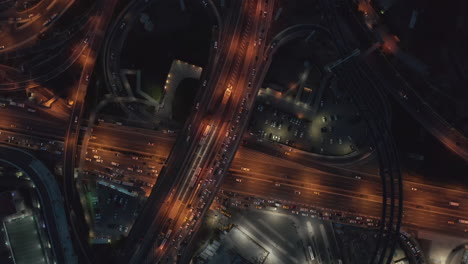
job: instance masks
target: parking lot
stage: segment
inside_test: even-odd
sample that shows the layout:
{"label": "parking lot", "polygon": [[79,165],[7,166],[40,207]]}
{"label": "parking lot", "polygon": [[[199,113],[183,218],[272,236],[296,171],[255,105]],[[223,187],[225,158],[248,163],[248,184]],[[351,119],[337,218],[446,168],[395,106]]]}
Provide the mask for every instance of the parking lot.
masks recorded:
{"label": "parking lot", "polygon": [[95,236],[104,237],[108,237],[112,239],[117,239],[122,235],[126,236],[131,228],[137,214],[136,213],[138,206],[138,197],[132,196],[125,193],[112,185],[108,186],[98,183],[96,187],[97,195],[97,199],[93,200],[95,230],[94,228]]}
{"label": "parking lot", "polygon": [[[318,219],[314,219],[300,215],[268,210],[258,210],[252,209],[238,210],[234,209],[225,211],[219,210],[208,214],[214,225],[220,228],[233,227],[220,239],[221,245],[214,256],[205,263],[228,263],[238,258],[242,258],[257,263],[275,264],[302,263],[307,263],[312,260],[322,263],[336,263],[340,256],[340,251],[338,250],[331,224]],[[313,253],[312,257],[309,252]]]}
{"label": "parking lot", "polygon": [[307,111],[296,113],[290,110],[296,110],[297,107],[289,107],[287,106],[295,103],[277,104],[269,100],[280,100],[267,97],[260,97],[254,109],[254,114],[251,124],[250,131],[251,135],[255,135],[259,141],[271,141],[290,146],[294,148],[325,155],[340,156],[350,154],[361,149],[365,148],[368,140],[366,136],[366,127],[359,114],[349,103],[333,101],[322,100],[318,109],[317,115],[313,116],[306,116],[313,111]]}

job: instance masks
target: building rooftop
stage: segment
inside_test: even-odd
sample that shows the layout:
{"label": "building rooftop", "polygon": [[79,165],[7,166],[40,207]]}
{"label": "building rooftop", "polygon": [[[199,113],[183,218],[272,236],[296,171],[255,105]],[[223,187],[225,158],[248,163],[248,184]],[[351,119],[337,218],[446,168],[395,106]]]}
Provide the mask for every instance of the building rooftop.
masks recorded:
{"label": "building rooftop", "polygon": [[12,193],[10,192],[2,192],[4,193],[0,193],[0,218],[16,213],[16,208],[12,198]]}
{"label": "building rooftop", "polygon": [[14,263],[19,264],[29,264],[33,263],[37,264],[46,263],[46,259],[43,247],[36,228],[37,227],[35,218],[32,215],[28,215],[8,220],[3,223],[8,239],[8,244],[10,245],[10,249],[14,258]]}

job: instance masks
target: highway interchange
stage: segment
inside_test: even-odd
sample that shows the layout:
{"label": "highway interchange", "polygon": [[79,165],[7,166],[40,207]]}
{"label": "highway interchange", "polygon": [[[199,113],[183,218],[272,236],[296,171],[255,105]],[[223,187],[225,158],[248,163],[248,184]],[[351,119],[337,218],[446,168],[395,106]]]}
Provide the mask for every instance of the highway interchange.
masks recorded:
{"label": "highway interchange", "polygon": [[[284,154],[274,156],[241,145],[257,92],[271,63],[272,53],[290,39],[311,33],[311,28],[301,27],[268,43],[252,44],[265,39],[274,14],[274,1],[244,1],[222,18],[218,18],[217,30],[214,35],[207,72],[202,75],[205,85],[195,99],[197,107],[191,114],[183,129],[176,134],[151,131],[115,125],[100,121],[94,126],[83,126],[82,119],[89,78],[93,73],[100,47],[104,44],[106,81],[112,80],[109,73],[117,71],[118,60],[114,59],[115,54],[121,54],[122,41],[111,42],[104,39],[117,0],[105,2],[99,1],[94,10],[95,16],[86,23],[84,38],[80,35],[69,59],[46,74],[16,82],[0,84],[3,90],[20,90],[34,82],[53,78],[73,65],[80,68],[80,78],[74,85],[69,118],[66,124],[61,119],[47,118],[47,111],[28,111],[12,105],[1,108],[0,139],[7,144],[52,152],[63,157],[63,179],[65,206],[77,218],[84,218],[79,197],[75,187],[75,169],[78,163],[76,154],[81,150],[85,159],[83,169],[104,175],[108,167],[118,167],[129,181],[139,181],[148,199],[143,211],[137,219],[119,259],[120,263],[158,262],[165,258],[187,261],[189,257],[185,247],[200,226],[202,217],[220,190],[276,201],[295,206],[303,205],[327,211],[381,219],[382,213],[382,197],[388,191],[383,189],[381,176],[358,172],[318,162],[304,153],[285,148]],[[405,181],[403,185],[404,198],[384,202],[390,209],[390,218],[398,218],[397,210],[404,206],[402,223],[409,226],[458,235],[467,230],[467,224],[461,224],[459,220],[468,219],[468,197],[466,192],[419,183]],[[9,23],[9,31],[1,33],[0,53],[22,48],[59,18],[75,1],[44,1],[26,13],[0,13],[0,23]],[[466,159],[465,138],[455,132],[447,136],[446,125],[433,124],[433,115],[425,124],[417,114],[418,119],[450,149]],[[147,4],[143,0],[132,2],[111,27],[112,36],[123,38],[126,34],[117,33],[123,29],[128,32],[129,25]],[[88,254],[89,249],[82,234],[86,229],[79,220],[71,219],[71,225],[81,257],[90,262]],[[80,148],[82,129],[88,129],[91,136],[85,143],[86,149]],[[392,198],[398,197],[397,178],[389,181]],[[116,95],[122,91],[114,82],[107,82]],[[19,22],[27,21],[24,30],[16,30]],[[415,105],[406,98],[399,98],[403,105]],[[199,217],[193,221],[186,222],[196,212]],[[387,152],[384,156],[391,160],[393,153]],[[355,70],[359,73],[367,69],[360,66]],[[460,206],[450,206],[450,201],[456,201]],[[331,35],[338,39],[338,33],[331,31]],[[397,98],[402,92],[392,91]],[[389,162],[390,174],[395,171]],[[417,107],[417,112],[429,112]],[[397,219],[389,225],[399,225]],[[45,143],[35,146],[32,141]]]}
{"label": "highway interchange", "polygon": [[[296,161],[295,156],[277,157],[241,146],[237,152],[226,178],[221,186],[223,190],[259,197],[288,201],[292,204],[306,204],[317,207],[326,208],[375,217],[379,216],[381,208],[381,185],[380,178],[376,175],[318,164],[309,158],[310,162]],[[87,155],[92,161],[86,163],[86,170],[105,173],[105,167],[112,167],[111,161],[119,162],[119,168],[125,169],[140,162],[147,162],[146,167],[153,166],[159,172],[162,166],[161,162],[167,158],[176,139],[175,135],[161,132],[130,128],[107,123],[103,123],[94,127],[92,134],[95,138],[90,141]],[[432,230],[457,234],[463,231],[466,227],[459,224],[452,225],[447,222],[468,218],[467,209],[467,195],[464,191],[413,182],[406,180],[404,184],[405,200],[405,212],[404,223]],[[29,138],[28,132],[18,128],[2,130],[2,140],[8,139],[8,135],[20,138]],[[136,172],[128,172],[130,177],[135,177],[154,185],[158,173],[150,176],[144,174],[152,171],[147,168],[143,174]],[[38,137],[43,143],[52,140],[63,141],[57,134],[57,138],[44,136]],[[93,148],[105,163],[99,164],[93,157]],[[132,159],[133,155],[114,155],[121,152],[141,155],[138,161]],[[459,207],[450,206],[450,201],[455,201],[461,203]],[[45,130],[51,127],[43,123],[42,127],[38,125],[37,129]],[[294,195],[294,190],[299,190],[302,195]],[[144,140],[135,141],[135,139],[144,135]],[[147,142],[158,142],[154,146],[150,146]],[[350,206],[350,197],[355,204]],[[3,128],[9,123],[2,123]],[[242,183],[235,180],[241,179]],[[55,131],[58,135],[61,131]]]}

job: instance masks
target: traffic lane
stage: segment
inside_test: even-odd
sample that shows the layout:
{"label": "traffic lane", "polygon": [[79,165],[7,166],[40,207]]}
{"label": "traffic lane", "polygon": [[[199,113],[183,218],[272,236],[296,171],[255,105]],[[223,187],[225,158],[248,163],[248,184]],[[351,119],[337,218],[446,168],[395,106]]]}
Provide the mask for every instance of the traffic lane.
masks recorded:
{"label": "traffic lane", "polygon": [[[413,89],[409,88],[407,83],[394,77],[401,77],[397,71],[387,60],[382,54],[373,54],[373,61],[367,60],[368,65],[380,73],[379,77],[387,81],[381,83],[387,83],[386,87],[405,109],[412,114],[412,116],[434,135],[440,141],[447,147],[464,159],[468,161],[468,139],[459,133],[455,133],[442,117],[441,117],[414,92]],[[406,98],[402,97],[401,93],[390,87],[404,87],[402,91],[406,94]],[[390,84],[394,82],[394,86]]]}
{"label": "traffic lane", "polygon": [[[3,102],[6,104],[5,107],[0,108],[0,116],[10,116],[18,118],[18,120],[23,119],[31,120],[42,121],[48,124],[59,126],[64,125],[62,124],[66,122],[61,118],[59,118],[53,114],[50,114],[49,109],[43,108],[37,105],[28,105],[28,103],[23,103],[24,107],[18,106],[23,102],[16,102],[17,106],[13,106],[8,102]],[[63,114],[68,116],[68,108],[67,110],[63,110]]]}
{"label": "traffic lane", "polygon": [[339,188],[345,190],[353,190],[357,193],[365,195],[376,195],[381,197],[382,193],[381,187],[381,183],[372,179],[368,180],[365,178],[360,180],[352,177],[338,175],[293,163],[271,156],[249,151],[248,149],[240,148],[231,166],[231,171],[239,173],[241,172],[249,174],[255,177],[270,179],[273,183],[285,184],[289,182],[299,186],[304,185],[312,185],[316,184],[329,186],[331,188]]}
{"label": "traffic lane", "polygon": [[[96,59],[98,48],[104,36],[104,30],[109,22],[117,1],[113,0],[105,3],[101,1],[98,4],[95,11],[95,16],[90,17],[93,32],[89,37],[89,44],[83,53],[86,59],[80,65],[82,68],[79,79],[74,86],[76,90],[72,92],[71,99],[72,97],[75,103],[72,107],[71,116],[65,135],[64,142],[63,169],[64,176],[63,181],[64,200],[67,207],[73,208],[74,205],[79,203],[78,195],[72,196],[76,194],[74,186],[74,175],[75,161],[78,145],[79,126],[83,112],[84,99],[86,95],[87,85],[86,76],[91,75]],[[75,239],[80,247],[81,253],[86,260],[90,262],[88,254],[89,250],[86,248],[87,244],[80,239],[76,226],[76,222],[70,219],[71,225]],[[75,211],[80,219],[86,218],[79,205]],[[78,228],[84,228],[84,225],[79,225]],[[70,213],[67,217],[71,218]]]}
{"label": "traffic lane", "polygon": [[150,153],[150,156],[161,157],[165,158],[169,155],[174,145],[174,141],[168,141],[154,142],[153,145],[148,145],[147,141],[141,141],[137,140],[133,137],[128,137],[124,138],[119,135],[113,134],[104,135],[100,134],[96,134],[93,132],[88,144],[95,147],[95,146],[104,147],[111,149],[120,150],[126,150],[130,152],[141,153]]}
{"label": "traffic lane", "polygon": [[[220,113],[225,112],[223,110],[219,111],[217,112]],[[224,108],[224,105],[221,105],[222,110]],[[227,84],[226,80],[222,80],[222,82],[226,82]],[[225,87],[222,85],[218,86],[221,87]],[[218,127],[220,123],[218,121]],[[209,154],[211,152],[210,150]],[[219,137],[219,132],[218,135]],[[186,175],[185,173],[184,175]],[[231,43],[232,43],[232,42],[231,41]],[[229,76],[229,75],[228,74],[228,76]],[[224,90],[224,89],[223,88],[223,90]],[[221,120],[221,119],[220,118],[220,120]],[[189,171],[190,171],[190,170],[189,169]],[[190,175],[190,174],[189,173],[189,175]]]}
{"label": "traffic lane", "polygon": [[[15,24],[10,25],[7,30],[5,30],[3,34],[0,34],[0,38],[2,41],[0,44],[6,46],[0,52],[5,52],[14,50],[36,40],[37,36],[38,35],[53,25],[58,19],[76,0],[67,1],[63,0],[61,1],[53,1],[58,4],[52,4],[47,7],[45,13],[32,17],[33,20],[26,26],[19,29],[21,30],[17,30]],[[46,21],[49,21],[56,13],[56,18],[53,19],[48,26],[44,26]]]}
{"label": "traffic lane", "polygon": [[[85,169],[89,167],[97,168],[101,168],[104,172],[106,167],[116,171],[118,170],[119,174],[123,174],[126,176],[139,177],[143,177],[155,180],[158,174],[162,167],[162,162],[149,159],[140,158],[137,160],[133,159],[139,157],[135,156],[124,156],[116,152],[103,150],[93,151],[88,148],[88,153],[86,157]],[[119,154],[119,156],[115,155]]]}
{"label": "traffic lane", "polygon": [[[237,179],[243,179],[241,178],[261,180],[265,182],[270,183],[272,187],[279,187],[286,186],[295,188],[296,190],[307,189],[314,191],[318,191],[325,190],[329,191],[350,197],[369,199],[376,202],[381,202],[382,198],[382,193],[371,193],[361,186],[362,181],[358,181],[353,179],[338,177],[334,175],[321,172],[312,176],[319,178],[319,183],[310,184],[306,183],[303,183],[307,181],[301,180],[297,181],[292,179],[284,180],[280,177],[270,177],[272,173],[278,173],[283,174],[279,168],[271,163],[270,168],[266,173],[273,171],[269,174],[261,174],[243,171],[232,171],[231,175]],[[409,195],[405,197],[405,208],[412,208],[424,211],[427,213],[437,212],[437,214],[463,219],[468,218],[468,213],[459,210],[447,209],[443,207],[439,207],[424,196],[418,195]],[[380,185],[367,187],[371,190],[375,189],[378,190]],[[310,174],[305,174],[310,177]],[[283,171],[286,172],[287,168]]]}
{"label": "traffic lane", "polygon": [[[4,119],[8,118],[10,120],[15,120],[20,123],[33,122],[37,123],[39,128],[42,126],[38,125],[42,122],[44,128],[47,128],[47,126],[55,126],[58,128],[64,124],[64,121],[61,119],[56,119],[52,116],[47,114],[47,111],[41,111],[42,109],[37,106],[30,106],[26,105],[23,107],[7,105],[4,107],[0,107],[0,115],[2,119],[0,122],[5,123]],[[15,124],[15,121],[10,123]],[[20,104],[19,102],[16,104]]]}
{"label": "traffic lane", "polygon": [[[57,0],[42,0],[40,1],[34,5],[24,10],[20,11],[16,8],[10,8],[1,12],[0,13],[3,16],[7,16],[11,18],[21,17],[22,18],[27,18],[29,17],[24,15],[27,14],[34,14],[43,13],[49,5],[53,2],[57,2]],[[20,6],[25,4],[29,1],[24,0],[22,1],[17,1],[16,6]],[[67,2],[65,1],[60,1],[63,2]]]}
{"label": "traffic lane", "polygon": [[137,136],[140,141],[141,137],[148,138],[148,141],[153,141],[153,142],[161,140],[166,141],[170,141],[174,142],[176,139],[176,134],[174,133],[164,132],[156,130],[142,129],[135,127],[131,127],[111,124],[105,123],[100,122],[99,125],[93,126],[93,133],[102,133],[107,135],[112,134],[116,134],[116,133],[125,137],[133,137]]}
{"label": "traffic lane", "polygon": [[[343,189],[356,190],[356,192],[367,195],[382,195],[382,185],[378,176],[359,176],[360,179],[351,176],[329,173],[271,156],[247,149],[240,148],[235,158],[231,167],[231,171],[242,171],[242,168],[251,170],[248,172],[254,175],[260,173],[259,177],[269,177],[274,176],[279,183],[296,180],[302,183],[317,184],[324,184],[331,187],[338,186]],[[468,192],[434,186],[404,182],[403,186],[405,202],[411,203],[415,205],[422,205],[434,210],[439,210],[453,214],[460,213],[468,217],[467,210],[462,210],[468,203]],[[459,207],[450,206],[449,202],[453,200],[460,203]]]}
{"label": "traffic lane", "polygon": [[52,198],[45,184],[42,180],[42,177],[37,174],[36,169],[33,167],[34,159],[31,155],[27,155],[21,151],[1,145],[2,150],[0,152],[0,161],[11,162],[30,176],[35,185],[42,200],[41,204],[46,222],[48,231],[50,232],[51,238],[51,242],[57,250],[58,258],[65,262],[65,254],[66,248],[62,248],[61,239],[60,232],[66,232],[68,227],[61,225],[62,230],[59,230],[59,224],[55,215],[60,213],[58,212],[54,212],[54,205],[60,206],[60,202]]}
{"label": "traffic lane", "polygon": [[[354,212],[360,212],[365,215],[376,217],[380,217],[382,208],[382,200],[365,198],[366,197],[354,197],[323,187],[319,189],[315,189],[286,185],[276,186],[268,181],[249,178],[244,178],[239,176],[235,177],[228,175],[222,185],[222,189],[243,193],[248,193],[253,196],[258,196],[267,197],[272,200],[281,200],[294,205],[299,206],[302,204],[306,204],[314,206],[318,208],[327,208],[331,210]],[[241,179],[243,182],[237,182],[236,179]]]}
{"label": "traffic lane", "polygon": [[[298,188],[306,187],[319,189],[323,186],[331,190],[340,191],[345,194],[355,197],[371,197],[377,200],[381,199],[382,195],[380,183],[367,182],[364,180],[359,180],[352,178],[340,176],[320,171],[313,171],[309,172],[286,167],[279,166],[274,162],[269,164],[265,164],[263,168],[257,169],[262,166],[255,165],[260,163],[250,164],[249,171],[238,170],[239,166],[246,165],[249,163],[242,161],[237,164],[233,163],[231,170],[232,177],[240,176],[238,177],[255,178],[265,180],[269,182],[274,186],[279,185],[285,185],[294,186]],[[442,197],[433,197],[432,192],[427,195],[421,195],[420,193],[409,190],[413,187],[405,187],[405,205],[422,209],[429,211],[435,211],[453,216],[464,218],[468,217],[467,212],[455,207],[449,208],[448,203],[443,203],[443,207],[439,202]],[[285,180],[284,175],[294,175]],[[315,179],[313,182],[311,179]]]}
{"label": "traffic lane", "polygon": [[32,116],[18,115],[7,115],[2,113],[1,115],[0,126],[6,130],[14,131],[20,134],[28,134],[50,138],[54,138],[59,139],[63,138],[64,132],[63,127],[63,123],[49,122]]}
{"label": "traffic lane", "polygon": [[[409,185],[404,183],[406,202],[412,202],[416,204],[440,207],[451,210],[459,211],[462,213],[467,211],[465,209],[468,201],[466,201],[466,192],[457,191],[438,187],[425,185],[417,183]],[[259,167],[258,171],[264,172],[273,171],[277,176],[286,175],[295,175],[290,177],[293,181],[297,175],[303,175],[298,180],[306,182],[311,180],[310,174],[304,174],[301,170],[309,170],[310,173],[323,173],[319,171],[303,166],[299,172],[292,169],[299,166],[291,162],[276,158],[253,151],[240,148],[231,168],[251,167],[255,167],[249,164],[253,162],[256,168]],[[365,190],[378,190],[380,185],[377,177],[365,177],[364,180],[360,181]],[[119,138],[109,144],[109,146],[115,146],[122,142],[129,142],[125,147],[130,151],[135,148],[135,144],[133,139],[123,139]],[[44,126],[43,123],[48,121],[27,120],[31,125],[34,121],[34,126],[42,127],[41,131],[50,128],[50,126]],[[168,144],[161,152],[161,156],[165,157],[171,148]],[[3,121],[7,123],[12,123],[10,121],[16,121],[16,118],[7,116]],[[449,205],[449,201],[456,201],[460,203],[460,207],[454,207]],[[293,168],[289,167],[283,168],[276,166],[281,163],[291,164]],[[49,135],[60,130],[49,130],[44,135]],[[376,185],[372,189],[372,185],[365,186],[369,181],[373,181]],[[325,175],[320,179],[327,179],[335,175],[331,174]],[[142,144],[136,148],[141,150],[148,147]],[[27,116],[19,115],[21,119],[30,118],[36,118]],[[240,156],[248,156],[244,159],[236,159]],[[240,162],[241,166],[237,166],[236,162]],[[254,168],[251,173],[258,172]],[[147,153],[156,153],[148,150]],[[264,162],[269,160],[268,165]],[[414,192],[412,188],[418,189]],[[98,145],[100,143],[90,143]],[[263,162],[264,166],[260,167]],[[345,176],[342,180],[346,180]],[[112,136],[115,134],[109,134]]]}
{"label": "traffic lane", "polygon": [[[316,194],[311,190],[305,190],[288,186],[273,187],[267,182],[254,180],[249,178],[241,178],[242,182],[238,183],[234,177],[228,176],[223,183],[222,188],[223,190],[236,192],[252,196],[267,198],[273,200],[280,200],[290,205],[292,204],[297,206],[306,205],[322,209],[326,209],[355,213],[371,217],[381,217],[382,201],[376,202],[363,198],[349,198],[338,193],[334,193],[324,188],[318,191],[320,194]],[[447,215],[432,211],[427,211],[416,208],[406,207],[405,205],[404,210],[403,224],[406,224],[440,232],[450,232],[459,236],[468,225],[459,223],[456,216]],[[294,193],[295,190],[301,190],[300,196]],[[448,221],[453,221],[453,224],[448,224]]]}

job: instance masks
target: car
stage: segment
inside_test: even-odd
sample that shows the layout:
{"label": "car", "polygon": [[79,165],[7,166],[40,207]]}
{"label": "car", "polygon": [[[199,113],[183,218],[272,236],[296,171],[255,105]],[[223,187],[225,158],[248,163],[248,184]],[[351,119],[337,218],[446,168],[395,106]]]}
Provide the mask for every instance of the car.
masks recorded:
{"label": "car", "polygon": [[408,100],[408,97],[404,91],[400,90],[399,93],[399,94],[403,99]]}
{"label": "car", "polygon": [[236,182],[240,182],[238,183],[242,182],[242,179],[236,178]]}
{"label": "car", "polygon": [[296,190],[293,192],[297,195],[301,195],[301,192],[297,190]]}
{"label": "car", "polygon": [[6,46],[2,45],[0,46],[0,50],[2,50],[6,48],[4,47]]}
{"label": "car", "polygon": [[151,142],[148,142],[149,147],[150,146],[154,146],[154,143],[150,141]]}
{"label": "car", "polygon": [[417,191],[418,189],[415,187],[411,187],[412,192],[413,191]]}
{"label": "car", "polygon": [[360,179],[358,180],[362,179],[361,176],[357,175],[353,176],[356,178],[354,179]]}
{"label": "car", "polygon": [[138,160],[139,158],[136,156],[132,156],[133,161],[134,160]]}
{"label": "car", "polygon": [[86,75],[85,79],[88,83],[89,81],[89,75]]}
{"label": "car", "polygon": [[120,29],[122,29],[126,26],[126,22],[122,22],[120,26]]}
{"label": "car", "polygon": [[45,27],[49,26],[51,22],[51,20],[49,19],[45,21],[42,26]]}

